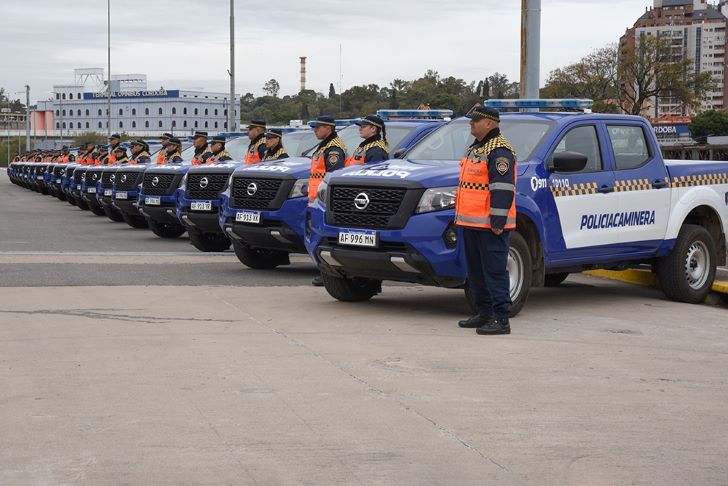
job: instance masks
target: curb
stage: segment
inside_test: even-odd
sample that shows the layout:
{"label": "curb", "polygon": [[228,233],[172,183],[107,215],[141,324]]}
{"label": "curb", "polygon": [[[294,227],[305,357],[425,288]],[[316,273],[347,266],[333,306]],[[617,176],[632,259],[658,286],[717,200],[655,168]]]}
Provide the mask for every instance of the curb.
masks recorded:
{"label": "curb", "polygon": [[[584,274],[607,279],[653,287],[658,287],[658,283],[657,276],[649,270],[636,270],[632,269],[623,271],[597,270],[585,271]],[[713,303],[721,300],[728,301],[728,282],[724,281],[715,281],[712,287],[712,291],[706,300],[707,303]]]}

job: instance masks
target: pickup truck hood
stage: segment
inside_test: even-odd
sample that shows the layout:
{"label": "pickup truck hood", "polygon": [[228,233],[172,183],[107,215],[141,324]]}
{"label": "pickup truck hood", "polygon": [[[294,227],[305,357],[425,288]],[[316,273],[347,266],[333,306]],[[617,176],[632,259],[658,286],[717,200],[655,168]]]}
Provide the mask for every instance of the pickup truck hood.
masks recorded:
{"label": "pickup truck hood", "polygon": [[189,174],[204,173],[231,173],[242,164],[239,162],[222,162],[220,163],[216,163],[194,166],[190,167],[188,171]]}
{"label": "pickup truck hood", "polygon": [[247,176],[269,177],[276,175],[282,178],[291,178],[296,179],[307,178],[310,176],[311,162],[311,158],[301,157],[293,157],[276,161],[264,162],[250,165],[246,165],[236,168],[235,174],[243,174]]}
{"label": "pickup truck hood", "polygon": [[370,182],[386,180],[390,182],[401,180],[417,183],[424,187],[438,187],[456,185],[459,177],[459,165],[457,161],[437,160],[406,160],[395,159],[383,162],[352,167],[335,172],[329,176],[331,181],[346,178],[348,182]]}

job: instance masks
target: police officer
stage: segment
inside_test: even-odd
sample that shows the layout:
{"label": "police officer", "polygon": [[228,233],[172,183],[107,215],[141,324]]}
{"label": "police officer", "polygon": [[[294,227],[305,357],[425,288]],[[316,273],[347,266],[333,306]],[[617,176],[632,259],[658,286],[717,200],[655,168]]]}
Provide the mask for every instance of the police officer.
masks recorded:
{"label": "police officer", "polygon": [[282,144],[282,130],[278,129],[268,129],[265,133],[265,142],[266,150],[262,161],[268,161],[288,158],[289,156],[286,152]]}
{"label": "police officer", "polygon": [[226,162],[233,160],[232,156],[225,148],[225,137],[221,135],[217,135],[212,138],[210,142],[210,147],[211,153],[206,163]]}
{"label": "police officer", "polygon": [[[324,178],[327,173],[344,168],[345,161],[347,155],[346,146],[336,132],[336,128],[335,119],[330,116],[320,116],[312,123],[314,134],[320,142],[314,152],[312,157],[311,172],[309,181],[308,196],[309,205],[315,201],[319,187]],[[323,286],[320,274],[312,279],[312,285],[317,286]]]}
{"label": "police officer", "polygon": [[499,127],[500,118],[497,110],[486,107],[476,107],[466,116],[470,119],[471,133],[476,139],[467,150],[461,162],[460,179],[456,197],[456,210],[455,223],[462,228],[462,240],[467,264],[468,284],[478,312],[475,316],[459,322],[460,327],[476,328],[479,335],[510,334],[509,315],[511,304],[509,275],[507,269],[509,249],[509,234],[516,226],[515,188],[516,154],[510,144],[501,133]]}
{"label": "police officer", "polygon": [[114,157],[114,162],[113,164],[110,162],[111,158],[109,157],[109,165],[121,164],[126,164],[128,161],[127,152],[125,148],[119,144],[113,148],[112,153]]}
{"label": "police officer", "polygon": [[250,142],[245,158],[245,164],[254,164],[262,161],[265,155],[266,148],[265,143],[264,134],[266,130],[266,122],[262,120],[251,120],[251,122],[248,126],[248,135]]}
{"label": "police officer", "polygon": [[183,162],[181,155],[181,142],[177,137],[172,137],[168,139],[166,148],[164,149],[165,155],[163,164],[179,164]]}
{"label": "police officer", "polygon": [[97,145],[96,150],[94,156],[94,165],[108,165],[108,160],[110,153],[108,146],[104,145]]}
{"label": "police officer", "polygon": [[383,119],[376,115],[368,115],[355,122],[359,127],[359,134],[363,141],[357,148],[352,156],[347,158],[345,164],[346,167],[387,160],[389,159],[389,149],[386,139],[386,128]]}
{"label": "police officer", "polygon": [[196,131],[193,136],[194,154],[191,164],[194,165],[202,165],[206,163],[211,154],[211,152],[208,146],[208,132]]}
{"label": "police officer", "polygon": [[148,164],[152,161],[149,152],[149,146],[143,139],[139,139],[132,142],[131,143],[130,149],[132,156],[128,161],[123,161],[120,163],[137,164]]}
{"label": "police officer", "polygon": [[120,145],[121,137],[117,132],[109,137],[109,141],[110,145],[108,149],[109,153],[107,160],[106,165],[112,165],[116,164],[115,149]]}
{"label": "police officer", "polygon": [[164,133],[161,137],[161,148],[156,156],[156,163],[159,165],[165,164],[166,148],[167,148],[169,139],[173,138],[173,135],[169,133]]}

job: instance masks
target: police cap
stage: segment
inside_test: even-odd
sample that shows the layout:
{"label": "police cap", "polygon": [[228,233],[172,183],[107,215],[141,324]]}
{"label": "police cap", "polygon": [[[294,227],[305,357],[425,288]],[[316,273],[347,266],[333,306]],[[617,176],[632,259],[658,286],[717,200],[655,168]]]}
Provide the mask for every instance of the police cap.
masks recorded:
{"label": "police cap", "polygon": [[193,139],[200,138],[207,138],[208,136],[208,132],[202,131],[196,131],[193,136]]}
{"label": "police cap", "polygon": [[161,137],[159,137],[163,140],[168,140],[174,137],[173,136],[171,133],[163,133]]}
{"label": "police cap", "polygon": [[217,135],[215,136],[213,136],[210,141],[211,144],[220,143],[224,145],[226,140],[224,135]]}
{"label": "police cap", "polygon": [[360,126],[366,125],[370,125],[382,129],[384,126],[384,120],[380,117],[376,115],[366,115],[354,123]]}
{"label": "police cap", "polygon": [[472,109],[466,116],[466,117],[476,121],[484,119],[488,119],[496,122],[500,122],[500,115],[498,110],[493,108],[487,107],[479,106]]}
{"label": "police cap", "polygon": [[113,139],[120,140],[121,138],[121,136],[117,133],[113,133],[109,138],[109,140],[115,140]]}
{"label": "police cap", "polygon": [[319,116],[318,118],[310,123],[310,125],[314,127],[322,125],[335,127],[336,125],[335,118],[331,116]]}
{"label": "police cap", "polygon": [[181,147],[181,142],[179,138],[174,137],[170,137],[168,141],[169,146],[170,145],[174,145],[178,147]]}
{"label": "police cap", "polygon": [[254,128],[261,128],[266,129],[267,124],[266,121],[262,120],[251,120],[250,124],[246,127],[249,129]]}
{"label": "police cap", "polygon": [[282,131],[281,129],[271,128],[272,129],[268,129],[265,133],[265,138],[281,138],[282,136]]}

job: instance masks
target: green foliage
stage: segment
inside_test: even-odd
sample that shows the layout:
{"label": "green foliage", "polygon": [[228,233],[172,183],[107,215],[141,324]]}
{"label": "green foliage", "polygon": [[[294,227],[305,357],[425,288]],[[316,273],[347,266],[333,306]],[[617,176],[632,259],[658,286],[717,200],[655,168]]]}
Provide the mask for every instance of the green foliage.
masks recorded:
{"label": "green foliage", "polygon": [[708,110],[694,117],[692,122],[689,126],[691,136],[695,139],[711,136],[724,136],[728,135],[728,112],[716,110]]}
{"label": "green foliage", "polygon": [[[72,147],[77,147],[83,143],[90,142],[96,144],[104,144],[109,142],[105,134],[101,134],[96,132],[84,132],[73,137],[71,144]],[[119,134],[122,135],[122,140],[124,140],[126,134]],[[128,136],[125,138],[128,139]]]}
{"label": "green foliage", "polygon": [[25,104],[20,101],[19,99],[11,100],[6,93],[4,88],[0,88],[0,109],[9,108],[11,113],[25,113]]}
{"label": "green foliage", "polygon": [[19,153],[25,153],[25,140],[24,136],[20,142],[19,142],[17,137],[13,137],[8,141],[7,139],[3,139],[0,143],[0,166],[6,167],[8,162],[13,160],[14,157]]}
{"label": "green foliage", "polygon": [[[306,90],[295,95],[279,97],[272,95],[267,90],[265,96],[256,97],[249,92],[241,98],[241,119],[245,121],[253,119],[263,119],[272,124],[286,124],[293,119],[309,120],[321,115],[328,115],[340,118],[356,118],[381,109],[415,109],[421,106],[428,106],[434,109],[452,109],[456,116],[464,114],[479,100],[490,95],[491,91],[479,93],[474,82],[468,83],[462,79],[451,77],[442,78],[437,71],[429,70],[421,78],[411,81],[395,79],[387,86],[372,84],[354,86],[337,95],[332,82],[327,94]],[[497,73],[487,78],[495,88],[491,92],[498,97],[518,97],[518,83],[509,82],[507,76]]]}

